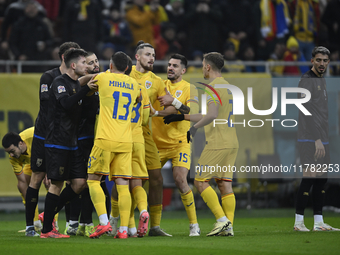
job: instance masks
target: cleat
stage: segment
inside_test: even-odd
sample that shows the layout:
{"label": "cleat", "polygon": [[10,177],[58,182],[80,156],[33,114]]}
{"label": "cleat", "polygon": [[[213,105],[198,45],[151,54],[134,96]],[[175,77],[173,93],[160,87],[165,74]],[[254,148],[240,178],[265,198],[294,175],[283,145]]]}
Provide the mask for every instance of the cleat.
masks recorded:
{"label": "cleat", "polygon": [[38,216],[38,218],[43,224],[44,220],[44,212],[40,213]]}
{"label": "cleat", "polygon": [[108,235],[111,236],[115,236],[117,232],[118,228],[118,221],[119,217],[115,218],[111,216],[110,217],[109,222],[110,222],[112,229],[113,230],[109,232]]}
{"label": "cleat", "polygon": [[112,231],[112,229],[109,221],[107,224],[108,225],[100,225],[100,224],[95,227],[94,230],[94,232],[88,237],[93,238],[98,237],[98,238],[102,235],[110,231]]}
{"label": "cleat", "polygon": [[146,235],[148,228],[149,217],[149,213],[145,211],[140,215],[138,227],[137,232],[137,236],[140,237],[144,237]]}
{"label": "cleat", "polygon": [[74,236],[78,235],[77,234],[79,224],[77,223],[76,223],[72,225],[69,225],[66,231],[67,235]]}
{"label": "cleat", "polygon": [[214,224],[214,228],[205,236],[215,236],[224,231],[224,230],[228,230],[231,226],[231,223],[228,219],[227,221],[221,222],[217,222]]}
{"label": "cleat", "polygon": [[36,232],[41,232],[42,228],[42,226],[41,221],[38,221],[34,223],[34,228]]}
{"label": "cleat", "polygon": [[151,228],[149,231],[149,234],[147,235],[152,236],[166,236],[171,237],[173,236],[167,233],[158,226],[158,227]]}
{"label": "cleat", "polygon": [[76,233],[77,236],[84,236],[85,234],[85,225],[79,225]]}
{"label": "cleat", "polygon": [[127,239],[128,237],[127,231],[123,231],[122,234],[118,229],[116,236],[113,238],[118,239]]}
{"label": "cleat", "polygon": [[[53,229],[56,229],[58,233],[59,229],[58,224],[55,220],[54,218],[52,224]],[[43,212],[39,214],[38,218],[41,222],[42,224],[44,221],[44,212]],[[66,233],[66,229],[64,233],[65,235]]]}
{"label": "cleat", "polygon": [[87,237],[91,237],[89,236],[93,233],[94,227],[95,226],[91,225],[89,226],[85,226],[85,231],[84,235]]}
{"label": "cleat", "polygon": [[296,222],[294,225],[294,231],[307,232],[311,231],[305,226],[303,221],[300,222]]}
{"label": "cleat", "polygon": [[200,229],[198,224],[190,224],[190,232],[189,236],[200,236]]}
{"label": "cleat", "polygon": [[52,231],[45,233],[41,233],[40,238],[67,238],[71,237],[69,235],[65,235],[60,233],[55,229],[52,230]]}
{"label": "cleat", "polygon": [[325,223],[321,222],[317,223],[314,223],[313,231],[340,231],[340,229],[336,228],[333,227]]}
{"label": "cleat", "polygon": [[25,231],[25,236],[32,237],[39,237],[39,234],[37,233],[36,232],[34,228],[35,227],[30,227],[26,230]]}
{"label": "cleat", "polygon": [[233,227],[230,228],[219,233],[218,236],[232,236],[233,238],[234,234]]}

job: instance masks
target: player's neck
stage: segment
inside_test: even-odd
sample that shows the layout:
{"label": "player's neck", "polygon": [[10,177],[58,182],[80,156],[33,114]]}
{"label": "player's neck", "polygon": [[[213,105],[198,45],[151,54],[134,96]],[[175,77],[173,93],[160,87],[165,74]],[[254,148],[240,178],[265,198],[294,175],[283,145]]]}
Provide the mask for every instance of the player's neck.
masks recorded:
{"label": "player's neck", "polygon": [[223,77],[222,76],[220,72],[210,72],[209,74],[209,78],[207,78],[211,81],[217,78]]}
{"label": "player's neck", "polygon": [[136,71],[143,73],[147,73],[148,71],[149,70],[145,70],[138,61],[136,64]]}
{"label": "player's neck", "polygon": [[179,78],[175,80],[171,80],[171,83],[174,84],[178,83],[178,82],[182,81],[182,76],[179,77]]}
{"label": "player's neck", "polygon": [[79,77],[80,76],[73,71],[75,70],[69,69],[68,69],[66,73],[72,80],[77,81]]}
{"label": "player's neck", "polygon": [[62,75],[63,74],[67,72],[67,68],[64,62],[62,62],[59,68],[59,69]]}

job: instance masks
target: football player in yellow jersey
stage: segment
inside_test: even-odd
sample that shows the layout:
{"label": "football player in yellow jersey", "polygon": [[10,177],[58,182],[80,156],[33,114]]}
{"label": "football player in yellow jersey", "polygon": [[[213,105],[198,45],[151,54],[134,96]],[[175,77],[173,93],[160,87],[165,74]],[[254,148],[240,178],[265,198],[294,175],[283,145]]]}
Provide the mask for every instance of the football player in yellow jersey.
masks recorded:
{"label": "football player in yellow jersey", "polygon": [[[30,182],[32,171],[30,166],[31,154],[31,149],[34,131],[34,126],[23,131],[19,134],[12,132],[7,133],[2,140],[2,145],[9,156],[10,163],[17,178],[18,182],[17,186],[20,193],[21,193],[23,204],[26,205],[25,201],[26,193],[28,186]],[[42,228],[42,224],[38,218],[39,213],[38,211],[38,207],[36,207],[35,215],[34,220],[34,226],[27,226],[26,236],[40,236],[36,233],[35,228],[40,230]]]}
{"label": "football player in yellow jersey", "polygon": [[[165,117],[165,122],[169,123],[180,120],[184,117],[185,120],[189,120],[196,123],[191,127],[187,134],[189,142],[199,128],[204,126],[206,139],[206,145],[200,157],[196,171],[195,184],[203,199],[213,213],[217,221],[213,229],[207,236],[221,235],[228,236],[234,236],[232,225],[236,202],[232,187],[232,183],[233,171],[216,171],[213,175],[209,170],[210,166],[233,167],[236,159],[238,148],[239,147],[235,128],[231,123],[235,121],[232,112],[232,94],[226,89],[215,89],[221,99],[221,102],[216,94],[212,97],[207,97],[208,110],[206,115],[199,114],[179,116],[175,115]],[[222,78],[221,71],[224,64],[223,56],[220,53],[213,52],[203,55],[203,69],[204,78],[209,80],[212,87],[216,84],[229,84]],[[210,178],[214,178],[222,195],[222,207],[220,204],[216,193],[209,184]],[[228,124],[213,126],[213,119],[228,119]]]}
{"label": "football player in yellow jersey", "polygon": [[[152,118],[153,137],[159,151],[162,166],[170,159],[172,159],[172,170],[175,183],[181,194],[182,201],[186,210],[190,224],[190,232],[189,236],[200,236],[200,231],[197,219],[194,198],[193,194],[188,184],[187,179],[188,172],[191,164],[191,158],[190,145],[186,141],[186,134],[190,126],[190,122],[175,122],[165,126],[162,118]],[[182,79],[182,75],[186,72],[187,63],[187,59],[183,56],[179,54],[175,54],[170,57],[168,64],[167,73],[168,80],[165,81],[169,95],[160,97],[158,102],[156,102],[154,106],[155,110],[161,110],[162,105],[168,105],[175,101],[179,104],[180,103],[179,111],[182,113],[189,113],[191,107],[195,108],[194,113],[198,112],[198,101],[191,97],[193,92],[189,83]],[[166,100],[170,94],[171,102]]]}
{"label": "football player in yellow jersey", "polygon": [[[150,108],[150,104],[147,92],[144,86],[139,85],[142,96],[142,101],[133,108],[131,120],[132,126],[133,149],[132,154],[132,178],[130,181],[130,188],[132,203],[128,231],[128,237],[142,237],[146,234],[148,225],[149,217],[147,210],[147,195],[145,191],[142,187],[142,180],[146,180],[149,179],[145,161],[145,150],[143,132],[142,126],[146,126],[149,122]],[[116,188],[116,185],[113,185],[111,195],[111,214],[109,219],[112,229],[111,233],[108,235],[115,235],[118,228],[119,213],[118,202],[118,196]],[[136,206],[137,206],[140,212],[140,218],[138,231],[135,226],[134,213]],[[125,72],[126,76],[130,74],[132,69],[132,61],[130,57],[128,57],[128,68]]]}
{"label": "football player in yellow jersey", "polygon": [[111,73],[101,73],[96,76],[96,80],[92,79],[90,83],[97,83],[100,101],[100,109],[98,123],[94,145],[89,158],[88,167],[88,184],[92,201],[99,217],[100,224],[96,228],[94,232],[90,236],[91,238],[98,237],[107,232],[112,230],[108,218],[105,203],[105,196],[100,186],[100,181],[103,175],[109,175],[110,180],[115,180],[118,193],[118,201],[121,220],[121,224],[119,229],[115,238],[127,238],[127,233],[131,204],[131,198],[129,190],[129,180],[132,176],[131,163],[132,146],[131,113],[135,104],[139,102],[140,90],[137,82],[132,78],[124,74],[128,64],[128,58],[126,54],[122,52],[117,52],[112,57],[110,63],[110,69]]}
{"label": "football player in yellow jersey", "polygon": [[[163,179],[161,173],[161,165],[157,147],[152,137],[150,128],[148,125],[142,128],[145,141],[145,152],[146,164],[149,176],[149,195],[150,221],[150,227],[149,236],[172,236],[160,229],[160,224],[162,211]],[[130,76],[136,79],[139,84],[145,87],[147,91],[150,100],[150,104],[154,105],[157,100],[157,98],[166,94],[165,89],[165,85],[162,79],[154,74],[152,71],[155,58],[155,51],[152,45],[140,41],[137,45],[135,56],[137,61],[136,66],[133,66]],[[155,115],[161,116],[165,116],[172,113],[177,113],[177,110],[172,106],[170,106],[161,111],[157,111]]]}

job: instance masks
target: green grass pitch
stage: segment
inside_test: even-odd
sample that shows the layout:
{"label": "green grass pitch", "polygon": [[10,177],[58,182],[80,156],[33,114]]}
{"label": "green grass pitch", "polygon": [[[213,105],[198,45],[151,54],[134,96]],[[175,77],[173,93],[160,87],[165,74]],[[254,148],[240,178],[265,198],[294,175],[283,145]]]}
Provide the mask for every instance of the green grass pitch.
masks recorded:
{"label": "green grass pitch", "polygon": [[[236,210],[234,229],[235,237],[208,237],[204,236],[213,228],[214,216],[207,210],[197,211],[201,232],[201,237],[189,237],[189,226],[185,211],[165,211],[162,218],[161,227],[174,236],[172,238],[166,237],[155,237],[131,238],[123,240],[115,239],[105,235],[96,240],[77,236],[66,239],[51,239],[29,238],[17,231],[25,228],[24,213],[7,214],[0,213],[0,254],[6,255],[11,254],[29,255],[40,254],[50,255],[79,254],[108,254],[112,255],[117,254],[159,254],[163,255],[168,254],[176,255],[185,254],[229,254],[233,255],[240,254],[259,254],[263,255],[280,254],[328,254],[340,254],[340,232],[314,232],[302,233],[293,231],[294,209],[254,209],[249,211],[243,210]],[[340,227],[340,215],[332,212],[325,212],[324,216],[325,222],[335,227]],[[312,212],[307,209],[305,222],[306,226],[311,229],[313,224]],[[59,223],[60,230],[64,231],[65,223],[64,212],[61,212]],[[98,223],[98,217],[93,213],[93,219]]]}

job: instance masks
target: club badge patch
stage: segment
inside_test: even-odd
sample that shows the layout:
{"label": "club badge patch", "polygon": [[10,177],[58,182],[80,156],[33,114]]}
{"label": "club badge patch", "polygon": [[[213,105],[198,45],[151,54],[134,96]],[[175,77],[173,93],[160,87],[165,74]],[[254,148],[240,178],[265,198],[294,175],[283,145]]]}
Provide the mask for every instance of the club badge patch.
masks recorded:
{"label": "club badge patch", "polygon": [[145,88],[147,89],[151,88],[152,84],[152,82],[148,81],[146,81],[145,84]]}
{"label": "club badge patch", "polygon": [[48,85],[46,84],[42,84],[41,87],[41,92],[48,92]]}
{"label": "club badge patch", "polygon": [[58,86],[57,90],[58,88],[58,93],[62,93],[67,91],[66,90],[64,86]]}
{"label": "club badge patch", "polygon": [[175,95],[178,99],[182,94],[182,91],[181,90],[177,90],[175,94]]}

